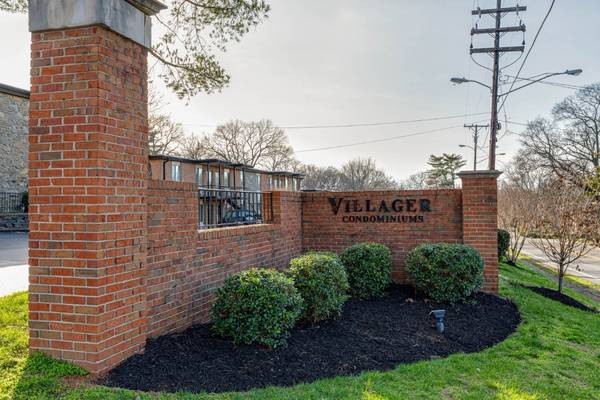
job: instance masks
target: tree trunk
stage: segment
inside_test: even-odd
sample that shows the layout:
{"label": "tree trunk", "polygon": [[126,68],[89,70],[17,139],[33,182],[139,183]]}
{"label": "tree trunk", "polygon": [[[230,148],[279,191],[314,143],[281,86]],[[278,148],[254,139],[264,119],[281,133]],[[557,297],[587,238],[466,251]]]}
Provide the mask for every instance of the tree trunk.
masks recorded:
{"label": "tree trunk", "polygon": [[558,292],[561,293],[562,293],[563,285],[564,272],[560,271],[558,277]]}

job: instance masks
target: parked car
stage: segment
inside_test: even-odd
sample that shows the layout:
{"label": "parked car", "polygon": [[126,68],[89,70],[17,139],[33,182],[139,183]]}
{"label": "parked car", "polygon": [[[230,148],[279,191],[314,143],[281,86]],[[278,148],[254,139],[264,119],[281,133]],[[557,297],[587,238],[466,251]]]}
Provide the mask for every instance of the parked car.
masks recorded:
{"label": "parked car", "polygon": [[237,209],[226,212],[222,219],[222,223],[230,224],[237,223],[257,223],[261,221],[261,215],[251,210],[247,209]]}

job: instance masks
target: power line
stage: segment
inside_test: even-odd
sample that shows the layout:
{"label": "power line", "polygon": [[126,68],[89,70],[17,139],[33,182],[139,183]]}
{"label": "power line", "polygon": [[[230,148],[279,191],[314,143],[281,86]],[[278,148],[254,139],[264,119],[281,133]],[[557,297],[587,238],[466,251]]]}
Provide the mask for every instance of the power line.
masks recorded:
{"label": "power line", "polygon": [[[542,30],[555,4],[556,0],[552,0],[551,4],[535,35],[531,45],[528,50],[512,83],[508,91],[509,93],[513,89],[523,69],[526,62],[527,62],[528,58],[531,53]],[[508,98],[510,94],[507,94],[504,98],[500,107],[501,110]]]}
{"label": "power line", "polygon": [[362,145],[366,144],[379,143],[383,142],[396,140],[404,138],[423,135],[438,132],[446,131],[448,130],[462,127],[462,125],[456,125],[447,127],[429,130],[417,132],[401,135],[391,137],[358,142],[332,146],[314,148],[295,151],[295,153],[301,153],[319,151],[337,149],[342,148]]}
{"label": "power line", "polygon": [[[327,124],[323,125],[293,125],[287,126],[275,125],[280,128],[289,130],[300,129],[319,129],[342,128],[368,127],[379,126],[385,126],[415,123],[436,121],[469,117],[474,116],[479,116],[489,114],[489,112],[481,112],[477,113],[454,115],[417,119],[381,122],[357,123],[341,124],[331,125]],[[183,125],[215,128],[219,125],[188,124]]]}

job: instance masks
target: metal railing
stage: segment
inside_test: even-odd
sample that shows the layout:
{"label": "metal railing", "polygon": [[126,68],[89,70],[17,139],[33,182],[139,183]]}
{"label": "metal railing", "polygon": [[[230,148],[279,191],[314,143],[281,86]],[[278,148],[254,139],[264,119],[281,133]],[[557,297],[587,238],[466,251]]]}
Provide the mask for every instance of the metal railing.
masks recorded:
{"label": "metal railing", "polygon": [[0,192],[0,214],[24,213],[28,212],[28,192]]}
{"label": "metal railing", "polygon": [[220,227],[266,223],[264,222],[271,222],[273,213],[272,208],[271,193],[265,193],[253,191],[205,188],[198,189],[198,225],[199,229],[208,229]]}

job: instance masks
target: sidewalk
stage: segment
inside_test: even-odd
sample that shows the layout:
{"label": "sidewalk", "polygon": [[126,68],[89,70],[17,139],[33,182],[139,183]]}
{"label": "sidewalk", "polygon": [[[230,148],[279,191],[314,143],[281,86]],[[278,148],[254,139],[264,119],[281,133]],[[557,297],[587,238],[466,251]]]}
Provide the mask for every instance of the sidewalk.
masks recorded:
{"label": "sidewalk", "polygon": [[28,233],[0,232],[0,296],[4,296],[15,292],[28,290],[28,253]]}
{"label": "sidewalk", "polygon": [[4,296],[13,293],[28,290],[28,265],[18,265],[14,266],[0,267],[0,296]]}

